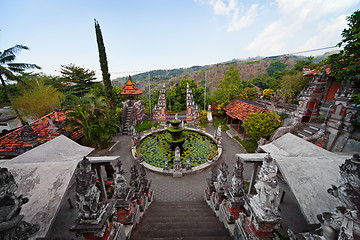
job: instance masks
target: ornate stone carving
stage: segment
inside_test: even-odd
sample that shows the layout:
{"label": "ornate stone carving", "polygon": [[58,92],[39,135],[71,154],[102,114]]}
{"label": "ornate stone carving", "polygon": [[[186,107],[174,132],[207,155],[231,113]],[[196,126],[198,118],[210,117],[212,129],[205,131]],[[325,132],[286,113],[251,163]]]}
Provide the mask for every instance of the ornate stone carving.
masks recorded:
{"label": "ornate stone carving", "polygon": [[222,137],[221,124],[220,122],[218,126],[218,127],[214,132],[214,137],[217,143],[217,144],[221,146]]}
{"label": "ornate stone carving", "polygon": [[217,178],[218,188],[221,190],[223,190],[226,185],[228,180],[227,177],[229,173],[228,170],[228,165],[224,162],[222,162],[220,166],[220,172]]}
{"label": "ornate stone carving", "polygon": [[18,187],[12,174],[8,170],[7,168],[0,168],[0,238],[4,240],[20,239],[20,240],[29,238],[30,236],[34,234],[40,229],[39,225],[35,224],[31,224],[27,222],[23,221],[23,215],[20,215],[21,207],[22,205],[27,203],[29,199],[21,195],[16,197],[15,192]]}
{"label": "ornate stone carving", "polygon": [[211,173],[211,177],[209,178],[207,178],[207,187],[205,191],[205,196],[207,200],[210,200],[211,195],[214,191],[215,193],[215,186],[214,184],[217,180],[217,169],[215,165],[213,165]]}
{"label": "ornate stone carving", "polygon": [[113,196],[116,198],[125,198],[127,194],[127,182],[124,176],[125,172],[126,173],[122,168],[122,162],[119,160],[118,160],[115,167],[114,182],[114,192]]}
{"label": "ornate stone carving", "polygon": [[175,149],[175,157],[173,161],[174,161],[174,170],[177,171],[181,171],[182,166],[181,165],[180,150],[179,146],[178,145]]}
{"label": "ornate stone carving", "polygon": [[305,140],[313,143],[316,144],[322,143],[323,146],[325,146],[327,145],[326,142],[328,138],[329,134],[328,130],[326,128],[326,124],[322,124],[320,130],[315,133],[314,135],[307,137],[304,138]]}
{"label": "ornate stone carving", "polygon": [[292,133],[298,129],[300,127],[301,123],[299,120],[300,119],[293,119],[291,125],[284,127],[279,127],[274,133],[271,137],[269,141],[270,142],[272,142],[281,137],[287,133]]}
{"label": "ornate stone carving", "polygon": [[143,211],[145,206],[145,198],[143,194],[144,192],[144,187],[141,183],[140,181],[140,177],[136,165],[134,165],[132,166],[130,172],[131,172],[130,181],[130,185],[134,191],[134,198],[132,199],[136,200],[140,208],[140,211]]}
{"label": "ornate stone carving", "polygon": [[192,170],[191,164],[191,160],[190,157],[187,157],[186,162],[186,170],[188,171]]}
{"label": "ornate stone carving", "polygon": [[217,180],[218,181],[214,182],[215,190],[216,191],[212,193],[211,199],[211,203],[214,209],[217,210],[219,209],[219,205],[226,199],[225,192],[225,187],[227,183],[228,169],[228,165],[224,162],[222,162],[220,166],[220,172],[218,176],[217,175]]}
{"label": "ornate stone carving", "polygon": [[276,176],[278,168],[273,158],[269,154],[264,158],[263,163],[259,172],[258,177],[258,181],[255,185],[255,187],[257,194],[250,199],[250,204],[257,213],[265,220],[269,218],[273,218],[273,216],[278,216],[279,214],[278,207],[280,203],[279,190],[278,182],[277,181]]}
{"label": "ornate stone carving", "polygon": [[164,166],[163,170],[165,171],[169,171],[168,160],[168,159],[166,156],[164,162]]}
{"label": "ornate stone carving", "polygon": [[100,190],[96,187],[95,182],[95,173],[91,169],[91,165],[89,160],[85,156],[82,161],[78,165],[75,173],[77,185],[76,188],[77,203],[77,207],[79,211],[79,215],[80,223],[98,224],[100,222],[101,218],[106,211],[106,205],[102,202],[100,202]]}

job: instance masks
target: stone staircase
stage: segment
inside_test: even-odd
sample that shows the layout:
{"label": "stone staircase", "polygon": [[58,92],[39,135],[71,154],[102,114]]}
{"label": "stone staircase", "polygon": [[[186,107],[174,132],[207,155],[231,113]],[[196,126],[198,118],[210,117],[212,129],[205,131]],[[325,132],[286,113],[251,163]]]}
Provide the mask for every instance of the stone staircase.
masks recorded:
{"label": "stone staircase", "polygon": [[294,135],[295,135],[301,138],[312,136],[314,134],[318,131],[320,130],[320,123],[303,123],[301,127],[295,132],[294,131]]}
{"label": "stone staircase", "polygon": [[204,201],[178,202],[156,202],[155,200],[149,208],[132,234],[131,239],[134,240],[197,240],[228,240],[232,239],[230,236],[229,231],[225,229],[223,225]]}
{"label": "stone staircase", "polygon": [[129,106],[127,112],[126,120],[124,125],[123,134],[124,135],[131,135],[130,128],[131,124],[130,126],[131,116],[132,110],[134,106]]}

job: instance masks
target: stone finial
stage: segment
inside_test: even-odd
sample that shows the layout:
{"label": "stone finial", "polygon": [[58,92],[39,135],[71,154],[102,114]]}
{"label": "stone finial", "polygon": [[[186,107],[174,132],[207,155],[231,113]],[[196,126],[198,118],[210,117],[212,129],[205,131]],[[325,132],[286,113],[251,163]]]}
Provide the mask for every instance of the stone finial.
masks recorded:
{"label": "stone finial", "polygon": [[115,167],[114,182],[114,195],[112,195],[116,198],[124,198],[126,197],[127,189],[127,182],[124,176],[125,172],[126,173],[122,168],[122,164],[121,160],[118,160],[116,163]]}
{"label": "stone finial", "polygon": [[258,182],[254,185],[257,193],[251,200],[251,205],[256,209],[262,211],[262,216],[266,218],[272,215],[279,215],[278,209],[279,203],[280,205],[279,188],[278,183],[276,177],[278,168],[274,160],[268,152],[268,155],[264,158],[263,163],[259,172],[258,177]]}
{"label": "stone finial", "polygon": [[219,185],[219,189],[224,189],[224,188],[226,185],[228,180],[227,177],[229,173],[228,170],[228,165],[224,162],[222,162],[220,166],[220,172],[217,178],[217,181]]}
{"label": "stone finial", "polygon": [[95,182],[95,173],[91,169],[91,165],[89,160],[85,156],[82,161],[80,161],[75,172],[76,180],[77,184],[76,189],[77,203],[77,207],[79,211],[79,215],[80,223],[98,224],[100,220],[106,209],[104,204],[100,202],[100,190],[96,187]]}
{"label": "stone finial", "polygon": [[24,216],[20,214],[21,206],[27,203],[29,199],[20,195],[19,197],[15,195],[15,191],[16,191],[18,187],[12,174],[8,170],[7,168],[0,168],[0,227],[1,239],[27,239],[40,230],[39,224],[31,224],[22,220]]}
{"label": "stone finial", "polygon": [[189,171],[192,169],[191,165],[191,161],[190,157],[187,157],[186,160],[186,170]]}

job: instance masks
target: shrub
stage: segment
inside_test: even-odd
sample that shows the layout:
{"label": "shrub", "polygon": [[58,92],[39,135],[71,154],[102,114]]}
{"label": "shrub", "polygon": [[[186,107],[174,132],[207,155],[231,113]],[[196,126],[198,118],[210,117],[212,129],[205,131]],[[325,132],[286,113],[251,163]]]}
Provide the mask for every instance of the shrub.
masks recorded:
{"label": "shrub", "polygon": [[241,140],[238,136],[235,136],[234,139],[236,139],[244,148],[248,153],[255,153],[256,150],[258,146],[256,142],[256,141]]}
{"label": "shrub", "polygon": [[263,92],[263,98],[268,99],[270,99],[271,98],[274,91],[275,90],[269,89],[265,89]]}
{"label": "shrub", "polygon": [[200,113],[200,124],[203,126],[207,124],[207,112],[206,110],[202,110]]}

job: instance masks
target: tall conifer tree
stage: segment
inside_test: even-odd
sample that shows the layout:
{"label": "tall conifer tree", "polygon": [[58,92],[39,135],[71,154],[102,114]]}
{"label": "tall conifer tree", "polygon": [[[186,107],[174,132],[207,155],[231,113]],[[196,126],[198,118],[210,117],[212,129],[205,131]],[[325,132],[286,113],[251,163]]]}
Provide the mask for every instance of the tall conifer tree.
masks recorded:
{"label": "tall conifer tree", "polygon": [[95,19],[94,18],[95,25],[95,29],[98,47],[100,65],[102,73],[103,83],[105,87],[106,96],[108,99],[111,107],[113,108],[114,106],[114,100],[113,95],[111,82],[110,78],[110,74],[108,70],[108,66],[105,48],[101,31],[100,26],[97,20]]}

